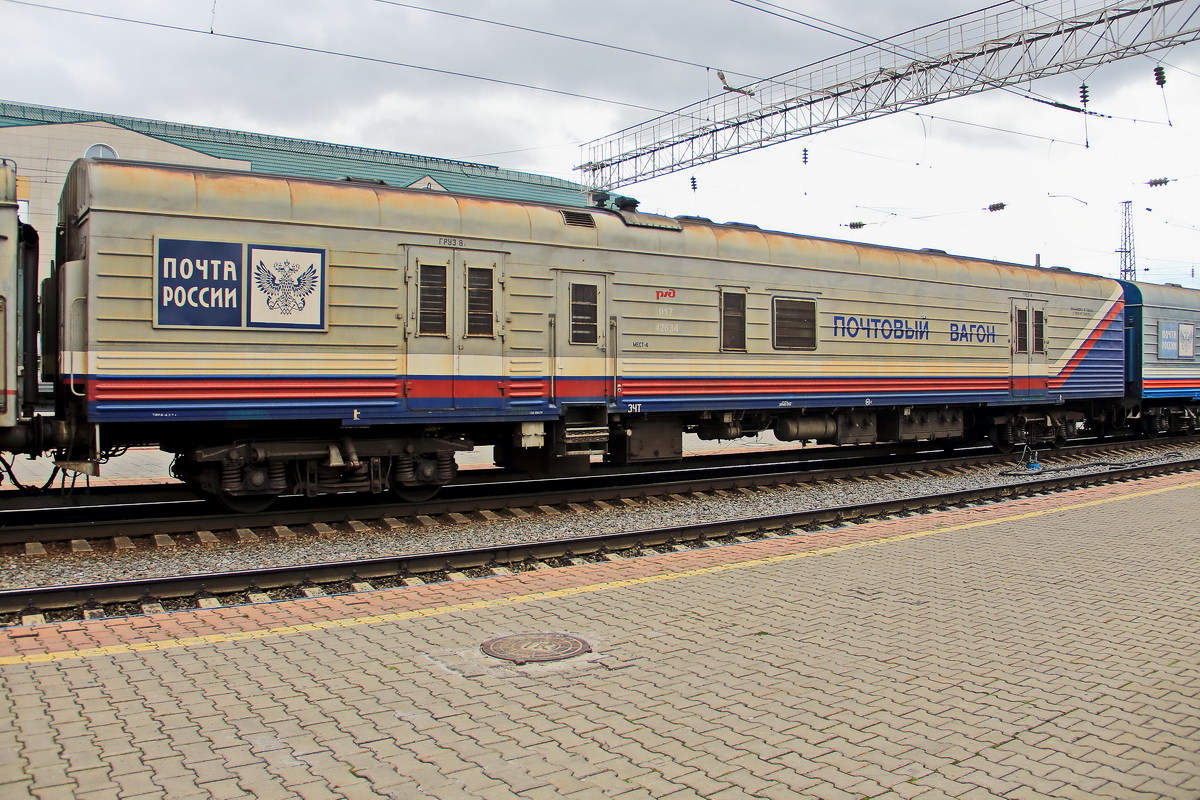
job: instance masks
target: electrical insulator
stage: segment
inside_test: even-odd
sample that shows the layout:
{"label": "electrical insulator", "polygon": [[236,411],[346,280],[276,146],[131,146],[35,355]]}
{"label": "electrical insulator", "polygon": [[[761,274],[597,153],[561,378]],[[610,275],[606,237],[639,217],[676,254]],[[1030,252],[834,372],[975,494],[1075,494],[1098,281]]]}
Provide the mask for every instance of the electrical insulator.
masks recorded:
{"label": "electrical insulator", "polygon": [[1170,179],[1166,178],[1156,178],[1148,181],[1148,185],[1152,187],[1163,186],[1169,183]]}
{"label": "electrical insulator", "polygon": [[1006,204],[1001,202],[995,203],[989,205],[986,210],[993,212],[1002,210],[1006,208]]}
{"label": "electrical insulator", "polygon": [[802,163],[807,165],[808,161],[808,148],[803,148],[802,153]]}
{"label": "electrical insulator", "polygon": [[860,221],[856,221],[848,224],[849,229],[861,229],[865,227],[865,223]]}
{"label": "electrical insulator", "polygon": [[693,175],[690,179],[691,189],[696,192],[697,189],[697,180]]}
{"label": "electrical insulator", "polygon": [[1087,84],[1081,84],[1079,91],[1080,98],[1082,104],[1086,106],[1089,101],[1089,92]]}
{"label": "electrical insulator", "polygon": [[1164,68],[1160,65],[1155,67],[1153,70],[1156,84],[1161,87],[1165,85],[1166,81]]}

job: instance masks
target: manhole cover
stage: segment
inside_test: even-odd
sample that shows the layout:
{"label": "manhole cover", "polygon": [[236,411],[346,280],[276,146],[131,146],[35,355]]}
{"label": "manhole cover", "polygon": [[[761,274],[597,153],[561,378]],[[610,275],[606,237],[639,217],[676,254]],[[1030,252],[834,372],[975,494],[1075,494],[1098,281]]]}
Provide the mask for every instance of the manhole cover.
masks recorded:
{"label": "manhole cover", "polygon": [[574,636],[558,633],[538,633],[503,636],[486,641],[481,646],[482,652],[486,655],[520,664],[561,660],[591,652],[591,646],[584,640]]}

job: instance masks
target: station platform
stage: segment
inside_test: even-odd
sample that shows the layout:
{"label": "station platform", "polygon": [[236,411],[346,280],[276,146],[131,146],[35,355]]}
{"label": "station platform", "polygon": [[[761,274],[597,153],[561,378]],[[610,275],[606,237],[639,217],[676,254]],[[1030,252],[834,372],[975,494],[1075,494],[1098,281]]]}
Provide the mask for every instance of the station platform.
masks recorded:
{"label": "station platform", "polygon": [[[1098,798],[1196,799],[1200,789],[1200,474],[1189,473],[1038,498],[686,552],[376,592],[139,617],[10,628],[0,632],[0,798],[136,798],[577,798],[819,798],[832,800]],[[569,634],[589,645],[566,660],[519,664],[485,653],[482,646],[510,634]]]}

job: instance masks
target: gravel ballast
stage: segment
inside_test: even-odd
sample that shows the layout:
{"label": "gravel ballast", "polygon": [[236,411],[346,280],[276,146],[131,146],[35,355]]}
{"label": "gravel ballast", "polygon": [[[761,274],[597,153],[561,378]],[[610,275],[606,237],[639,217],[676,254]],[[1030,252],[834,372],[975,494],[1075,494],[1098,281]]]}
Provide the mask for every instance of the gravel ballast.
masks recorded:
{"label": "gravel ballast", "polygon": [[[1016,453],[1011,463],[1002,468],[968,470],[948,475],[908,476],[780,486],[724,496],[695,495],[679,500],[639,500],[635,507],[616,506],[610,509],[512,518],[501,512],[502,519],[422,527],[415,524],[398,529],[374,529],[359,532],[338,524],[339,534],[322,538],[297,526],[295,538],[278,538],[267,530],[255,529],[260,541],[234,543],[229,535],[214,545],[188,544],[195,537],[180,537],[180,546],[116,551],[98,542],[93,553],[52,553],[46,556],[0,555],[0,588],[7,589],[115,581],[158,576],[204,574],[266,567],[340,562],[574,538],[594,534],[653,529],[717,520],[749,518],[887,500],[936,495],[973,488],[983,488],[1024,482],[1025,477],[1000,474],[1006,471],[1025,472]],[[1088,460],[1072,465],[1067,474],[1107,472],[1113,467]],[[1171,449],[1179,454],[1169,460],[1200,456],[1200,445],[1185,445]],[[1041,475],[1058,468],[1053,455],[1043,455]],[[1122,460],[1135,462],[1134,455]]]}

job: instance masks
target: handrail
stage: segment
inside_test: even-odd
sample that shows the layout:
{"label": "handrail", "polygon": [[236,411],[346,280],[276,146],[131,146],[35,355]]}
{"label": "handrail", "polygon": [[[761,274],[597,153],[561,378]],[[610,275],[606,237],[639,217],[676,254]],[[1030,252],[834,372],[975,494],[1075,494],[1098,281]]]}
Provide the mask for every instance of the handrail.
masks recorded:
{"label": "handrail", "polygon": [[77,297],[68,304],[66,319],[64,326],[65,342],[68,348],[68,386],[72,395],[86,399],[86,392],[82,393],[78,392],[75,387],[75,378],[74,361],[75,351],[71,324],[75,307],[78,303],[87,301],[85,297]]}

